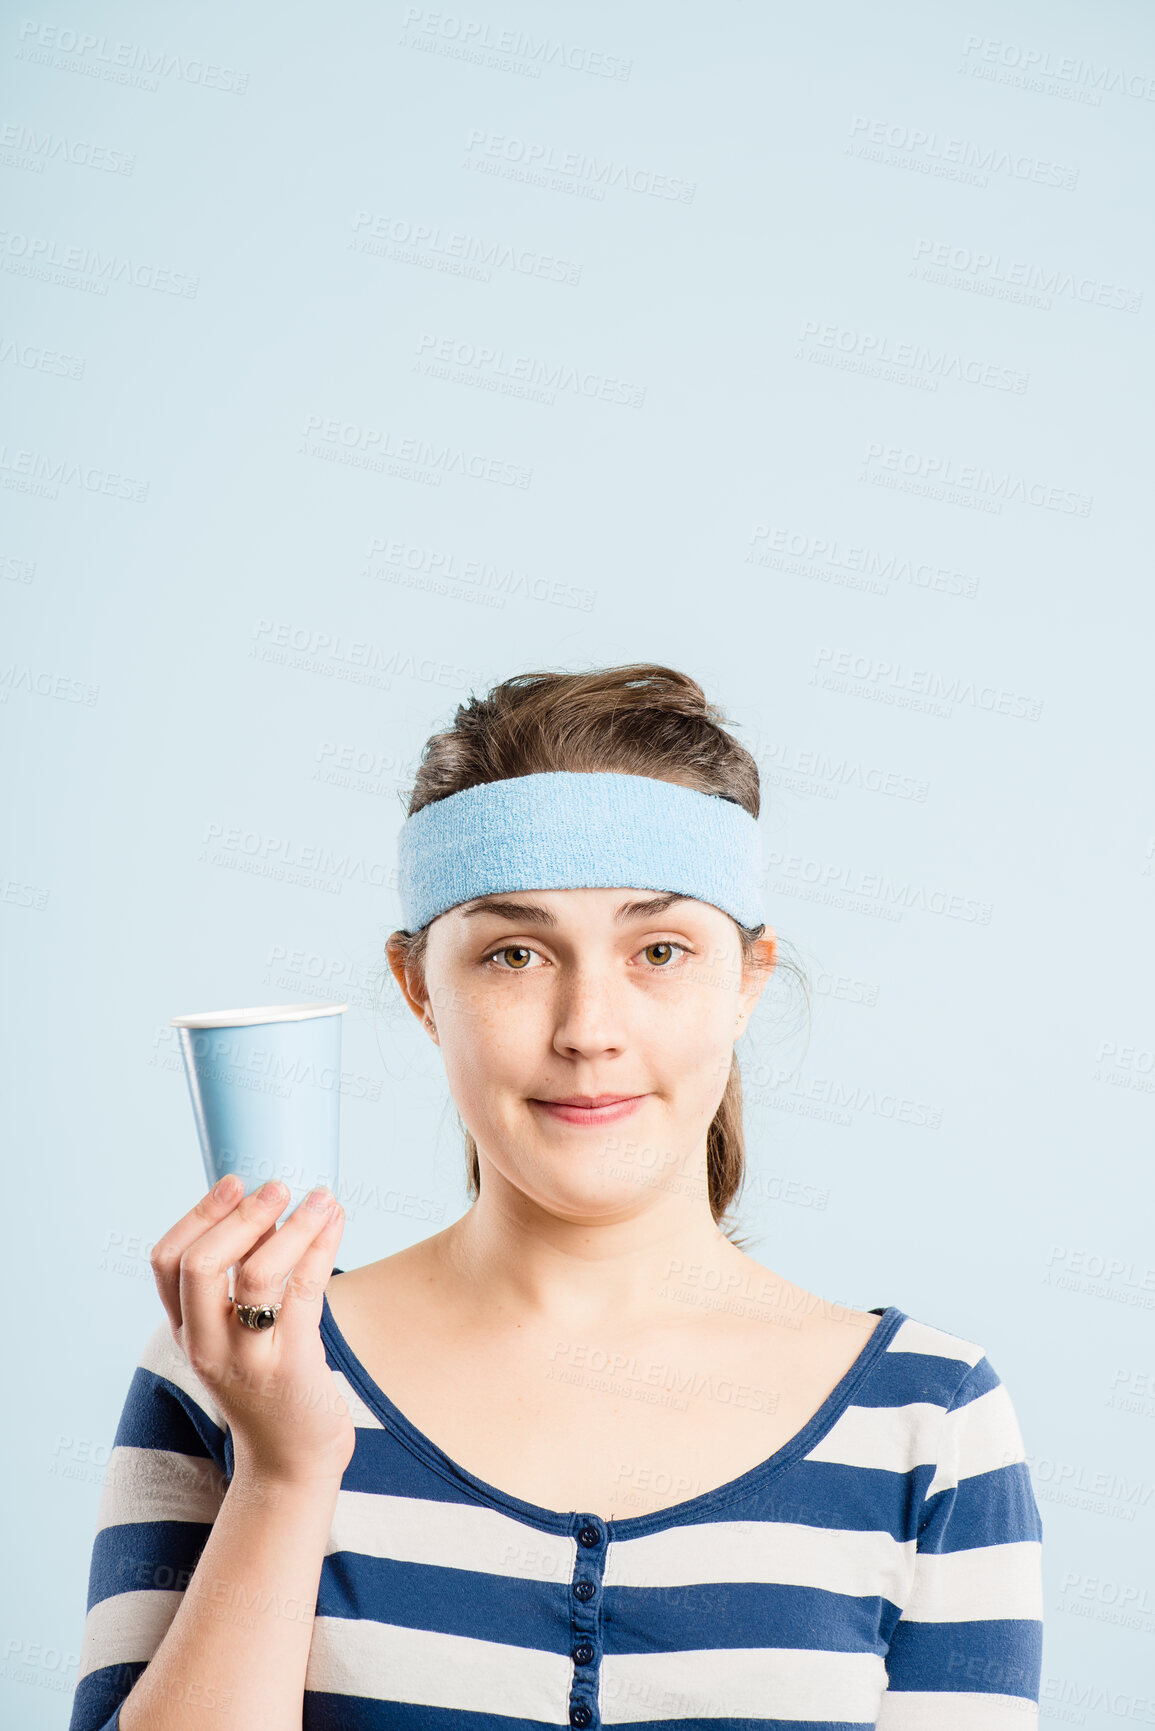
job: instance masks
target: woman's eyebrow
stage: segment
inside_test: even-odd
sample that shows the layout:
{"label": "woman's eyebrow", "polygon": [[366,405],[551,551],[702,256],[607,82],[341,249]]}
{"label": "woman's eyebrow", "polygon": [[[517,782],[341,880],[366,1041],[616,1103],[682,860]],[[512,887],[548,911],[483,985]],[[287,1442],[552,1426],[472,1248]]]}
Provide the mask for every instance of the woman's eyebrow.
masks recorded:
{"label": "woman's eyebrow", "polygon": [[649,899],[625,903],[615,913],[615,923],[624,923],[637,918],[647,918],[666,911],[673,903],[693,899],[670,891]]}
{"label": "woman's eyebrow", "polygon": [[[534,924],[545,927],[557,927],[558,917],[550,910],[538,904],[481,898],[463,910],[463,917],[468,918],[480,914],[490,914],[523,924]],[[613,920],[618,924],[664,912],[675,902],[692,899],[673,892],[667,892],[649,899],[623,903],[616,912]]]}
{"label": "woman's eyebrow", "polygon": [[491,914],[522,924],[535,924],[543,926],[557,926],[557,917],[549,910],[537,904],[500,901],[482,898],[463,910],[463,917],[467,918],[483,914]]}

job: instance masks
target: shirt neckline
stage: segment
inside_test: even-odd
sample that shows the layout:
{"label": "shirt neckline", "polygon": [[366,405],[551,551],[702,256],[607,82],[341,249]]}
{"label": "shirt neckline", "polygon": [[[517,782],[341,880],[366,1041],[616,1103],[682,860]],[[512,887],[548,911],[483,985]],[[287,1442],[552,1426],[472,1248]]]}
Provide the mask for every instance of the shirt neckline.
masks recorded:
{"label": "shirt neckline", "polygon": [[[878,1324],[847,1371],[801,1429],[764,1460],[721,1485],[650,1513],[613,1519],[597,1516],[612,1540],[637,1537],[710,1514],[791,1467],[817,1444],[851,1403],[850,1399],[907,1317],[899,1308],[891,1306],[883,1308]],[[324,1292],[319,1333],[372,1414],[399,1440],[439,1474],[480,1501],[500,1508],[523,1522],[556,1533],[570,1533],[582,1511],[556,1511],[519,1498],[482,1479],[452,1459],[393,1403],[354,1353],[339,1328]]]}

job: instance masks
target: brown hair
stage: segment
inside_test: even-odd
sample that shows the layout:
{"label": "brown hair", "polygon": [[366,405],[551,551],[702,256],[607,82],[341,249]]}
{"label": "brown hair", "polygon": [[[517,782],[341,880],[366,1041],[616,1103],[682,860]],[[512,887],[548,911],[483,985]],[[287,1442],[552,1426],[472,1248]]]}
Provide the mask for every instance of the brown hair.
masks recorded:
{"label": "brown hair", "polygon": [[[757,819],[760,808],[759,772],[752,754],[724,729],[725,717],[691,677],[660,664],[638,663],[575,673],[539,671],[514,675],[458,707],[451,727],[427,740],[407,803],[407,815],[474,785],[533,773],[558,771],[630,773],[663,779],[735,801]],[[707,1134],[708,1197],[713,1218],[720,1226],[744,1183],[745,1163],[741,1074],[735,1052],[725,1090]],[[415,933],[396,933],[393,942],[403,964],[420,969],[424,961],[428,924]],[[747,928],[737,923],[744,968],[767,967],[754,948],[765,926]],[[475,1140],[464,1125],[468,1196],[471,1202],[480,1192],[480,1167]],[[785,969],[805,988],[805,978],[795,963],[785,962]]]}

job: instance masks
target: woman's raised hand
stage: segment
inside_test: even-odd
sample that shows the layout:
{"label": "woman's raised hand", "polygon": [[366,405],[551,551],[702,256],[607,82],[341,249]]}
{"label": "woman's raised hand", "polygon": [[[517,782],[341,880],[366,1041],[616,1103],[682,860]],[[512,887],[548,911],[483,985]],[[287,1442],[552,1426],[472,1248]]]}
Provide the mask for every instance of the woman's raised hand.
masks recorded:
{"label": "woman's raised hand", "polygon": [[[213,1394],[232,1433],[236,1467],[267,1481],[290,1483],[340,1479],[353,1453],[356,1429],[326,1361],[319,1329],[324,1288],[331,1274],[344,1223],[344,1210],[327,1189],[311,1192],[278,1230],[275,1223],[289,1195],[286,1185],[272,1181],[246,1198],[239,1176],[225,1177],[155,1244],[149,1260],[176,1340],[197,1376]],[[283,1304],[273,1327],[259,1332],[240,1323],[229,1300],[229,1267],[236,1269],[234,1296],[237,1304]]]}

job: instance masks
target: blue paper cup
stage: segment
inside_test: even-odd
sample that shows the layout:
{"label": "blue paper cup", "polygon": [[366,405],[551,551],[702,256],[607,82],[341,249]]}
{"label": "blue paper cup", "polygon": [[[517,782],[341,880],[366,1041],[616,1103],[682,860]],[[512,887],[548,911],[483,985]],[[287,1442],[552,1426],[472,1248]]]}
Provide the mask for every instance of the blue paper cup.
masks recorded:
{"label": "blue paper cup", "polygon": [[339,1172],[339,1119],[343,1004],[302,1004],[204,1012],[172,1017],[170,1025],[177,1027],[209,1188],[228,1172],[242,1178],[246,1196],[271,1179],[283,1181],[290,1188],[290,1200],[279,1218],[283,1220],[311,1189],[326,1184],[336,1196]]}

